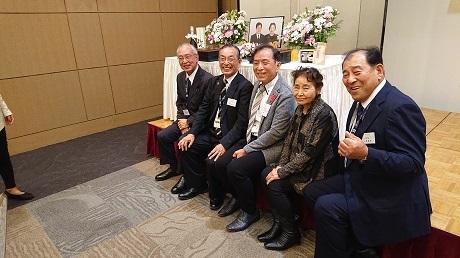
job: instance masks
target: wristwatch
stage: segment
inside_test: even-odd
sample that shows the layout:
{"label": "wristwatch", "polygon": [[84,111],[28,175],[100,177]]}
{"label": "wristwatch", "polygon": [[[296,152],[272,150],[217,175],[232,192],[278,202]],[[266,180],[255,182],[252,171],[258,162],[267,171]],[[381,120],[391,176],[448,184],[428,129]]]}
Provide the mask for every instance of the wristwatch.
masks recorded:
{"label": "wristwatch", "polygon": [[366,163],[364,162],[367,161],[367,156],[369,155],[366,155],[363,159],[359,160],[360,165],[361,164],[362,164]]}

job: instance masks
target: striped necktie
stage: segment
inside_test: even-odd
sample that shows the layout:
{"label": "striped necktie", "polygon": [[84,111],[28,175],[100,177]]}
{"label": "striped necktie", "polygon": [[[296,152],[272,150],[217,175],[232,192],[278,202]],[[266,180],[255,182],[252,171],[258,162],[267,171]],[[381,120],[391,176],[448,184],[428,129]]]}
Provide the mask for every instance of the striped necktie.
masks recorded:
{"label": "striped necktie", "polygon": [[259,85],[258,91],[256,95],[252,106],[250,115],[251,115],[249,120],[248,127],[246,135],[247,143],[249,143],[251,138],[251,132],[255,122],[257,112],[259,109],[263,96],[264,91],[266,90],[264,85],[260,84]]}
{"label": "striped necktie", "polygon": [[191,86],[191,82],[188,77],[186,80],[185,90],[186,94],[186,98],[188,98],[189,94],[189,90]]}
{"label": "striped necktie", "polygon": [[[225,78],[224,81],[224,86],[221,91],[220,93],[218,105],[218,113],[217,115],[219,118],[220,121],[223,118],[221,117],[222,111],[222,107],[223,107],[226,94],[226,90],[228,82]],[[216,134],[219,135],[221,134],[221,128],[216,128]]]}

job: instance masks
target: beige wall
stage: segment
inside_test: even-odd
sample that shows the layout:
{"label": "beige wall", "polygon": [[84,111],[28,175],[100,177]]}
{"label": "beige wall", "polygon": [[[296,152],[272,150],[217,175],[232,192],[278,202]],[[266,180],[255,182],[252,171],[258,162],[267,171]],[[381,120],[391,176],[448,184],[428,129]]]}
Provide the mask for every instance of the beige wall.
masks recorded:
{"label": "beige wall", "polygon": [[285,16],[285,24],[288,23],[293,15],[305,11],[305,6],[310,9],[314,8],[317,4],[322,6],[329,5],[340,11],[339,19],[343,20],[341,28],[336,35],[328,40],[327,50],[327,54],[341,54],[356,47],[373,45],[380,46],[384,7],[385,0],[350,0],[346,1],[338,0],[318,0],[314,1],[300,0],[240,0],[241,9],[247,11],[249,17],[256,17],[277,16],[281,15]]}
{"label": "beige wall", "polygon": [[164,57],[174,55],[177,45],[187,41],[184,36],[189,32],[189,26],[204,26],[217,16],[217,0],[200,0],[203,4],[197,5],[187,0],[56,0],[26,1],[4,0],[0,2],[0,92],[14,114],[15,123],[7,128],[10,152],[14,154],[112,128],[160,116],[162,112],[163,71]]}
{"label": "beige wall", "polygon": [[[454,112],[460,112],[460,78],[459,74],[460,68],[459,62],[460,58],[460,5],[458,1],[444,0],[433,1],[427,0],[413,0],[403,1],[389,0],[383,56],[386,69],[386,76],[389,81],[414,99],[421,107]],[[410,19],[402,19],[402,17],[410,17]]]}

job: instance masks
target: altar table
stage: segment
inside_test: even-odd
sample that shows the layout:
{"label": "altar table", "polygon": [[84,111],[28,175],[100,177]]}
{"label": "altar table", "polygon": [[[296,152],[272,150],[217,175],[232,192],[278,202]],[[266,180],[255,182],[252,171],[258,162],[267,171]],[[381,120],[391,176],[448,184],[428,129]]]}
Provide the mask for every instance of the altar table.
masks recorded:
{"label": "altar table", "polygon": [[[341,70],[342,58],[340,55],[327,55],[325,65],[317,65],[309,63],[292,62],[281,65],[279,73],[288,83],[289,85],[293,85],[291,72],[299,67],[313,67],[318,69],[324,77],[323,81],[324,85],[322,89],[322,99],[331,106],[336,114],[338,120],[340,139],[344,138],[347,115],[353,101],[342,82],[342,68]],[[182,71],[178,62],[177,57],[166,57],[164,67],[163,108],[163,118],[167,119],[176,120],[177,113],[175,104],[177,97],[177,85],[176,80],[177,74]],[[252,65],[244,59],[238,71],[254,84],[257,80],[254,74]],[[218,61],[210,62],[201,62],[200,60],[199,64],[203,69],[214,75],[221,75]]]}

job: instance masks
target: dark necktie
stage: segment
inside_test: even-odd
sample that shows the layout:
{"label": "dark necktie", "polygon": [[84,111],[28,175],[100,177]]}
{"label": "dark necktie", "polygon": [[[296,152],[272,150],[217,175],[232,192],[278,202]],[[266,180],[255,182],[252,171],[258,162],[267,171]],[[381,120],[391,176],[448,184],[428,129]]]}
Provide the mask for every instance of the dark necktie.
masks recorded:
{"label": "dark necktie", "polygon": [[189,90],[191,86],[191,80],[190,82],[189,78],[186,79],[185,92],[186,98],[188,98],[189,92]]}
{"label": "dark necktie", "polygon": [[[224,86],[221,91],[219,97],[218,107],[218,111],[217,115],[219,118],[220,121],[223,118],[221,117],[222,111],[222,107],[223,107],[226,94],[226,90],[228,82],[225,78],[224,81]],[[216,128],[216,134],[219,135],[221,134],[221,128]]]}
{"label": "dark necktie", "polygon": [[364,117],[365,113],[365,111],[361,103],[358,103],[358,106],[355,121],[353,127],[351,131],[351,133],[355,134],[357,129],[359,125],[362,121]]}
{"label": "dark necktie", "polygon": [[251,134],[252,128],[255,122],[257,112],[259,109],[263,96],[263,92],[266,90],[264,85],[260,84],[251,109],[250,117],[248,125],[247,133],[246,134],[247,142],[249,143],[251,138]]}

